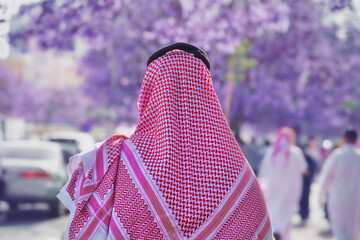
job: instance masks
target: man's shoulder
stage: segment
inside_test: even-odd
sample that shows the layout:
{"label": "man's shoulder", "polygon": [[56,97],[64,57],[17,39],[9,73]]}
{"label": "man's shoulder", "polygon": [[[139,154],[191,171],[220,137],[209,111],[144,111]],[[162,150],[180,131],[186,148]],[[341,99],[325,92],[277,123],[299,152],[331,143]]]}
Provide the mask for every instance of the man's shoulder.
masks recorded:
{"label": "man's shoulder", "polygon": [[99,143],[97,143],[89,147],[77,154],[75,155],[83,158],[85,157],[85,158],[89,156],[89,155],[93,155],[97,153],[96,152],[99,146]]}
{"label": "man's shoulder", "polygon": [[299,154],[303,154],[303,153],[302,149],[297,146],[291,146],[290,150],[292,153]]}
{"label": "man's shoulder", "polygon": [[355,151],[355,153],[358,157],[360,160],[360,148],[356,148]]}
{"label": "man's shoulder", "polygon": [[334,150],[329,157],[329,158],[340,159],[345,158],[349,156],[354,156],[354,154],[358,156],[360,159],[360,149],[352,148],[346,148],[342,147]]}
{"label": "man's shoulder", "polygon": [[88,164],[91,162],[93,162],[96,157],[97,151],[99,147],[99,143],[97,143],[91,146],[90,146],[84,150],[72,156],[70,159],[74,161],[75,159],[79,159],[76,161],[81,161],[85,164],[87,165]]}
{"label": "man's shoulder", "polygon": [[332,153],[331,152],[330,157],[336,157],[341,155],[344,154],[344,149],[342,148],[338,148],[334,149]]}

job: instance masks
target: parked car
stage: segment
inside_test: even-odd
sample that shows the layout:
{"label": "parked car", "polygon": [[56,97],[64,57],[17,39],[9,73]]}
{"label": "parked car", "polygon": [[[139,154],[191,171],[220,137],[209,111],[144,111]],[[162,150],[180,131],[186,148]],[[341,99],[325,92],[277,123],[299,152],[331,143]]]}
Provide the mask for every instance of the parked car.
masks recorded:
{"label": "parked car", "polygon": [[30,203],[45,202],[49,204],[49,211],[52,216],[57,216],[65,212],[65,208],[58,200],[56,196],[67,180],[66,164],[64,160],[60,144],[42,141],[3,141],[3,154],[2,163],[5,171],[4,178],[5,185],[4,194],[4,200],[9,203],[11,209],[17,209],[19,203]]}
{"label": "parked car", "polygon": [[42,139],[47,141],[56,142],[60,144],[62,148],[64,157],[66,161],[69,161],[69,158],[74,155],[80,152],[85,150],[95,144],[95,142],[93,138],[90,134],[81,132],[53,132],[51,133],[43,134]]}

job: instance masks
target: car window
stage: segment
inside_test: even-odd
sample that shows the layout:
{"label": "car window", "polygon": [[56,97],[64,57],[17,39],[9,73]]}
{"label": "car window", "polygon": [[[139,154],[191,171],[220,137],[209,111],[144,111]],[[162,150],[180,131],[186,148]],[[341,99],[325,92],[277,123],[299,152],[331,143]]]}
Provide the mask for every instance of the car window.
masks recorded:
{"label": "car window", "polygon": [[56,152],[53,151],[49,149],[41,148],[31,148],[11,147],[7,147],[3,149],[3,157],[8,158],[34,159],[39,160],[52,158],[56,157]]}
{"label": "car window", "polygon": [[49,141],[55,142],[66,145],[75,145],[76,147],[77,143],[76,140],[72,139],[62,139],[58,138],[56,139],[49,139]]}

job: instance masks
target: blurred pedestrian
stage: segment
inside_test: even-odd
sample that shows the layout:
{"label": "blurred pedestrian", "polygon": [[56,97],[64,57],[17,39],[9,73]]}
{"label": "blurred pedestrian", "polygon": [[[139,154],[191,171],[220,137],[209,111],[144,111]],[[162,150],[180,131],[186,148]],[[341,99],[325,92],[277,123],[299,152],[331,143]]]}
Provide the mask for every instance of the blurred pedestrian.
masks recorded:
{"label": "blurred pedestrian", "polygon": [[240,146],[242,151],[251,167],[256,175],[257,175],[261,165],[262,155],[261,150],[259,147],[252,144],[246,144],[244,141],[240,140],[242,141],[238,142]]}
{"label": "blurred pedestrian", "polygon": [[270,140],[266,139],[265,139],[262,144],[263,145],[259,146],[259,152],[261,156],[260,163],[259,163],[261,167],[262,160],[263,160],[265,155],[268,151],[271,146],[271,144]]}
{"label": "blurred pedestrian", "polygon": [[[0,201],[4,199],[4,191],[5,189],[4,176],[3,159],[2,161],[3,155],[3,136],[1,126],[1,121],[0,123]],[[2,216],[2,209],[0,209],[0,219],[2,219],[1,214]]]}
{"label": "blurred pedestrian", "polygon": [[302,186],[302,175],[307,173],[307,164],[301,149],[295,146],[296,139],[296,135],[294,130],[288,127],[283,127],[278,132],[275,143],[270,147],[264,157],[259,175],[260,183],[263,189],[271,220],[274,233],[278,239],[285,240],[289,239],[289,233],[291,226],[291,218],[294,213],[299,202]]}
{"label": "blurred pedestrian", "polygon": [[325,162],[320,177],[320,203],[325,204],[327,195],[328,197],[328,208],[332,230],[336,238],[340,240],[360,240],[360,179],[360,149],[356,149],[357,135],[358,137],[357,131],[353,128],[347,128],[343,135],[344,145],[332,153]]}
{"label": "blurred pedestrian", "polygon": [[129,139],[120,135],[113,136],[90,151],[82,153],[72,158],[69,164],[70,179],[58,196],[71,211],[70,219],[65,238],[78,239],[206,239],[214,238],[231,239],[272,239],[272,231],[264,199],[257,181],[228,126],[212,84],[209,60],[203,51],[189,44],[177,43],[161,49],[150,57],[138,100],[140,119],[134,134]]}
{"label": "blurred pedestrian", "polygon": [[250,144],[255,147],[258,147],[257,140],[254,136],[253,138],[252,136]]}
{"label": "blurred pedestrian", "polygon": [[[306,154],[310,155],[310,156],[315,162],[316,166],[320,166],[325,158],[323,158],[322,152],[322,148],[318,142],[314,137],[310,136],[306,145],[305,149]],[[317,168],[316,170],[318,170]]]}
{"label": "blurred pedestrian", "polygon": [[310,211],[309,206],[309,199],[311,184],[312,184],[313,178],[316,172],[318,159],[319,156],[317,151],[315,151],[314,146],[314,139],[310,139],[307,144],[307,145],[304,150],[304,154],[308,167],[308,174],[303,175],[303,182],[302,191],[300,199],[299,212],[301,217],[302,223],[301,221],[301,226],[305,226],[309,216]]}

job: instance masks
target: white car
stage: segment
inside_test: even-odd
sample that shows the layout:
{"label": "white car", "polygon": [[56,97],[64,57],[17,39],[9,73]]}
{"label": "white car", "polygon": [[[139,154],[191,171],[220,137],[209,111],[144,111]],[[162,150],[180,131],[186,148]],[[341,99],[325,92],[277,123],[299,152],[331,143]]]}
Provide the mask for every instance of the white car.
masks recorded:
{"label": "white car", "polygon": [[64,212],[64,208],[61,203],[57,200],[56,196],[67,180],[66,164],[64,160],[60,144],[42,141],[4,141],[2,146],[3,148],[3,154],[2,163],[5,171],[4,178],[5,185],[4,196],[4,200],[7,201],[12,209],[16,209],[19,203],[28,203],[45,202],[49,204],[49,209],[52,216],[58,216]]}
{"label": "white car", "polygon": [[58,143],[66,145],[67,144],[71,145],[72,144],[76,144],[76,147],[78,151],[79,152],[83,151],[90,147],[94,145],[95,143],[94,139],[90,134],[82,132],[74,132],[68,131],[70,132],[63,131],[65,132],[53,132],[42,135],[42,139],[48,141],[58,142]]}
{"label": "white car", "polygon": [[85,150],[90,147],[94,145],[95,143],[94,139],[90,134],[81,132],[50,132],[52,133],[47,133],[43,135],[42,134],[42,139],[46,141],[56,142],[60,144],[62,148],[64,157],[66,162],[68,162],[70,157],[80,152]]}

